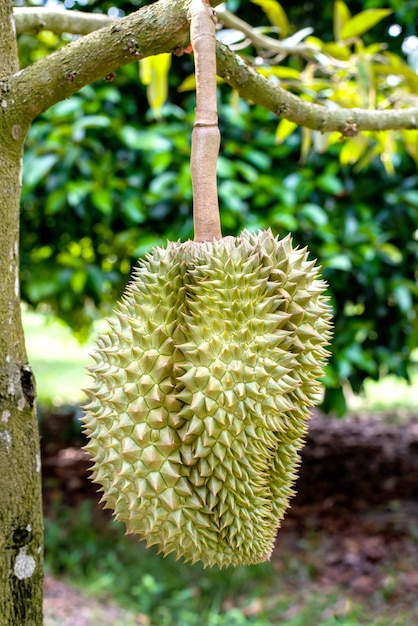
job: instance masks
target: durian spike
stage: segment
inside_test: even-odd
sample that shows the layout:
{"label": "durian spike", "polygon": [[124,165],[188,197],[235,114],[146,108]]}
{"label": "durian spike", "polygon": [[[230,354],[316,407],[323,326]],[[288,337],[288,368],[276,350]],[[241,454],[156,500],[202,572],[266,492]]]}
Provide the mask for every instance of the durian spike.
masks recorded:
{"label": "durian spike", "polygon": [[218,126],[216,91],[216,37],[215,16],[212,8],[203,0],[192,0],[189,9],[191,40],[195,61],[196,91],[196,108],[194,126],[192,134],[191,163],[193,198],[194,240],[198,242],[211,241],[222,237],[220,222],[216,175],[216,169],[220,143],[220,134]]}

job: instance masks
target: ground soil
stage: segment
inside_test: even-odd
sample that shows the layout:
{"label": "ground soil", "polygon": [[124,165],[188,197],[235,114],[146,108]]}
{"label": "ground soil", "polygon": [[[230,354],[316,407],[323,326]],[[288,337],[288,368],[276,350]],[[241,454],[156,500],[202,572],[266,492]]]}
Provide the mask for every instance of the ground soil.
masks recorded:
{"label": "ground soil", "polygon": [[[352,416],[340,421],[316,413],[312,419],[306,445],[303,451],[296,496],[280,530],[273,559],[278,571],[291,552],[295,558],[305,561],[320,592],[322,586],[340,585],[356,599],[386,598],[394,612],[415,607],[418,594],[418,416],[381,414]],[[58,497],[73,507],[88,497],[97,500],[96,488],[87,479],[90,462],[81,448],[84,442],[78,424],[79,410],[71,407],[42,417],[42,442],[45,513]],[[89,626],[93,624],[114,624],[119,610],[111,605],[105,607],[94,600],[85,598],[62,581],[47,576],[45,583],[45,626]]]}

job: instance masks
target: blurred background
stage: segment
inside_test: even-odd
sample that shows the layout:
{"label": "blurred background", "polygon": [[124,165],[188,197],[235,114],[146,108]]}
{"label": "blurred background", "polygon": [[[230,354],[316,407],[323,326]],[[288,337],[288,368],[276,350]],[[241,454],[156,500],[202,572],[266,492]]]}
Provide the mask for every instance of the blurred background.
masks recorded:
{"label": "blurred background", "polygon": [[[125,624],[235,626],[240,624],[302,626],[412,625],[418,623],[418,482],[418,321],[418,140],[416,132],[370,133],[348,140],[295,128],[269,112],[243,100],[227,85],[219,82],[219,115],[222,143],[218,174],[223,233],[235,235],[243,229],[271,228],[276,235],[291,233],[295,242],[319,259],[333,305],[335,332],[321,406],[314,414],[297,486],[298,493],[278,535],[277,548],[270,563],[250,568],[207,571],[161,558],[132,539],[99,508],[97,490],[89,483],[79,419],[94,337],[126,285],[133,267],[153,246],[192,236],[189,160],[194,104],[192,57],[185,55],[157,61],[151,68],[132,64],[53,107],[35,121],[27,141],[24,165],[21,236],[21,281],[28,352],[37,380],[44,469],[46,529],[46,624]],[[349,107],[390,108],[400,102],[417,106],[418,80],[417,0],[367,0],[348,3],[351,14],[385,8],[391,11],[361,31],[355,43],[338,41],[338,20],[348,17],[342,2],[295,2],[231,0],[225,6],[264,34],[293,42],[320,45],[324,54],[334,54],[334,66],[323,69],[320,60],[295,54],[273,59],[260,53],[232,28],[221,36],[274,81],[307,100]],[[72,36],[43,32],[18,37],[23,67],[72,40]],[[64,7],[122,17],[148,2],[65,0]],[[19,6],[43,6],[42,2],[15,2]],[[150,85],[146,72],[156,72]]]}

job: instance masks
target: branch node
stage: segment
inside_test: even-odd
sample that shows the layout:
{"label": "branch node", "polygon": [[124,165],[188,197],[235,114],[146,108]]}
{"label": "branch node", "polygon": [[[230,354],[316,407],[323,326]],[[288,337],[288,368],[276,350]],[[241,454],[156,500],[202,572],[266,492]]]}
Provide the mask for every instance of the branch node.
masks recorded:
{"label": "branch node", "polygon": [[284,103],[280,105],[276,111],[276,115],[280,117],[286,117],[290,112],[290,107],[288,103]]}
{"label": "branch node", "polygon": [[77,75],[77,72],[75,71],[71,71],[73,72],[67,72],[69,73],[65,74],[65,80],[69,82],[74,82],[75,79]]}
{"label": "branch node", "polygon": [[342,135],[346,137],[353,137],[357,136],[358,132],[358,127],[356,123],[352,117],[348,117],[342,130]]}
{"label": "branch node", "polygon": [[172,52],[172,54],[179,57],[184,55],[185,53],[190,52],[191,52],[191,48],[189,51],[188,48],[176,47]]}
{"label": "branch node", "polygon": [[128,52],[133,55],[142,58],[144,54],[140,51],[139,46],[135,39],[131,37],[129,38],[128,38],[126,43]]}

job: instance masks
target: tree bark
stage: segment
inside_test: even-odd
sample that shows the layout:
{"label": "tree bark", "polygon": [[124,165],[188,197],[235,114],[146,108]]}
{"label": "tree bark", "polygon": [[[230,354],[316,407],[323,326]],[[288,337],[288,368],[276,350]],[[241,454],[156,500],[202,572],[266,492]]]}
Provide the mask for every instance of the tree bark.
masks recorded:
{"label": "tree bark", "polygon": [[[190,34],[188,18],[188,7],[191,0],[160,0],[152,4],[144,7],[127,16],[116,21],[110,20],[109,26],[97,30],[97,23],[93,18],[91,26],[91,33],[82,37],[24,69],[13,76],[10,87],[15,99],[25,111],[26,119],[30,122],[38,115],[56,103],[72,95],[86,85],[111,75],[123,66],[148,56],[169,52],[180,55],[190,42]],[[222,0],[212,0],[212,6],[219,4]]]}
{"label": "tree bark", "polygon": [[343,136],[352,137],[364,130],[374,130],[378,131],[404,129],[418,129],[418,107],[413,107],[385,110],[372,110],[357,108],[344,108],[330,109],[323,105],[305,101],[284,89],[274,85],[265,77],[260,74],[226,46],[218,42],[217,49],[217,65],[218,75],[236,89],[242,97],[271,111],[280,117],[285,118],[301,126],[322,132],[339,131]]}
{"label": "tree bark", "polygon": [[[64,12],[51,9],[16,9],[17,32],[31,32],[46,29],[58,31],[92,33],[31,66],[15,77],[11,87],[18,98],[23,99],[32,119],[56,102],[68,97],[87,84],[111,74],[120,67],[145,56],[167,52],[181,53],[189,41],[189,25],[187,19],[187,10],[190,0],[171,0],[169,7],[166,0],[160,0],[116,21],[106,16],[100,16],[70,11],[65,11],[65,20],[59,17]],[[262,106],[298,125],[322,132],[340,131],[343,136],[352,137],[364,130],[380,131],[402,129],[418,129],[418,106],[384,110],[330,108],[303,100],[297,96],[279,87],[260,74],[226,46],[217,42],[217,73],[245,99]],[[211,0],[210,4],[215,8],[222,0]],[[28,98],[29,85],[37,88]],[[109,25],[98,33],[93,33],[105,23]]]}
{"label": "tree bark", "polygon": [[34,381],[26,356],[20,309],[19,278],[19,212],[22,156],[25,133],[10,92],[10,77],[18,71],[17,47],[12,22],[12,2],[0,2],[0,22],[2,29],[0,40],[0,292],[0,616],[1,626],[42,626],[42,587],[43,579],[42,558],[43,532],[41,498],[41,469],[37,418],[34,402],[35,398]]}

